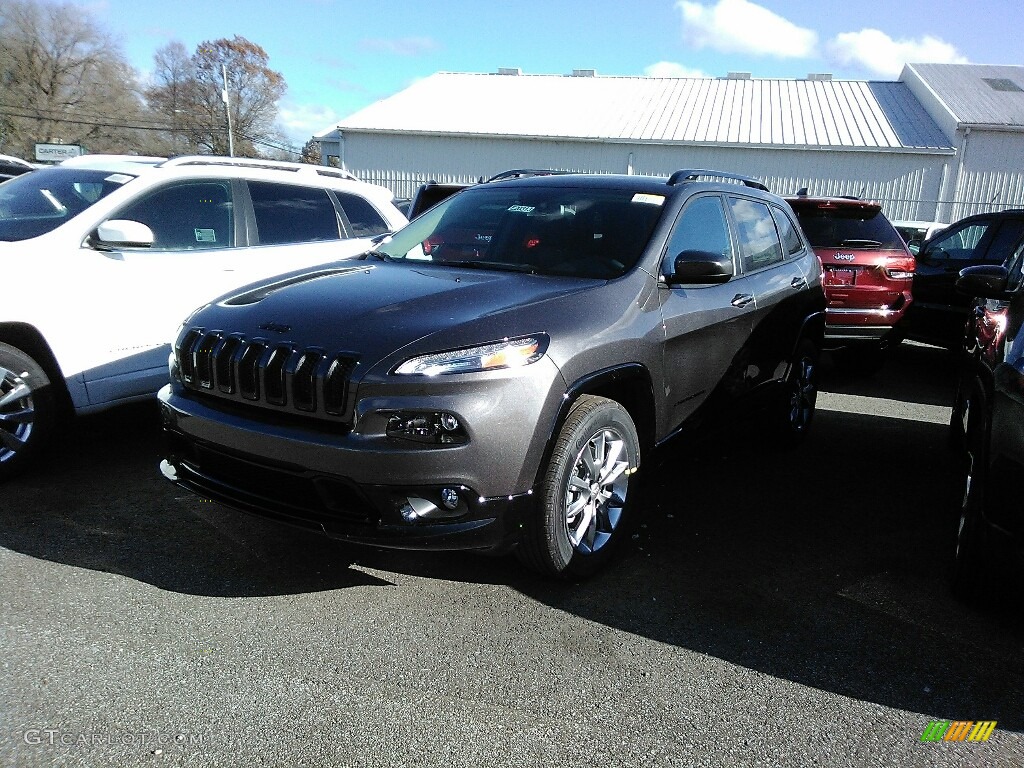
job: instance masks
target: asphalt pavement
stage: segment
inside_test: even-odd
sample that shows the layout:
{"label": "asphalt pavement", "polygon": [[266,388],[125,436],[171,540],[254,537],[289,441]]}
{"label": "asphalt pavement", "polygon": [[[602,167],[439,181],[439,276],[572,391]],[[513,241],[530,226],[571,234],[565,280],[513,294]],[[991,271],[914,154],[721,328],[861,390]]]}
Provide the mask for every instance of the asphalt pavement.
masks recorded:
{"label": "asphalt pavement", "polygon": [[[842,377],[824,362],[822,392],[810,439],[788,454],[761,443],[739,426],[679,441],[646,458],[643,513],[611,568],[583,584],[552,584],[530,575],[511,557],[399,552],[349,546],[207,503],[166,483],[156,470],[162,447],[156,407],[148,403],[78,420],[41,468],[0,488],[0,766],[728,766],[1024,766],[1024,630],[1019,607],[1003,601],[983,612],[954,601],[945,584],[959,490],[946,431],[954,370],[947,352],[905,344],[875,377]],[[921,741],[931,722],[997,721],[986,742]]]}

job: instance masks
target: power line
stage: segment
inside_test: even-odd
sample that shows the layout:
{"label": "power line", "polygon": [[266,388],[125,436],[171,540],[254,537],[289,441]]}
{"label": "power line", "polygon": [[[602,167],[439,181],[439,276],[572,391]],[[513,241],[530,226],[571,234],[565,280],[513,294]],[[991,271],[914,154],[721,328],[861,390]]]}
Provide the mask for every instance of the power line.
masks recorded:
{"label": "power line", "polygon": [[[22,107],[0,103],[0,108],[9,117],[33,120],[45,120],[57,123],[121,129],[173,133],[185,133],[197,131],[213,132],[221,130],[221,126],[193,125],[176,125],[170,126],[159,124],[145,125],[110,122],[97,119],[92,120],[71,118],[51,110],[39,110],[45,112],[51,112],[53,116],[47,115],[41,116],[27,111]],[[286,145],[237,131],[235,132],[254,145],[261,146],[301,156],[302,152],[296,145]],[[84,117],[90,116],[85,112]]]}

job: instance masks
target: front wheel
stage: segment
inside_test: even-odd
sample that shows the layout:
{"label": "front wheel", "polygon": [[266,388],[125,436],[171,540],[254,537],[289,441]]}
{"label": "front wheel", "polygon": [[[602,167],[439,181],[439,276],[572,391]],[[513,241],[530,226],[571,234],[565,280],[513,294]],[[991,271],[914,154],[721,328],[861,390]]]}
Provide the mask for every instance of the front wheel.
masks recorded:
{"label": "front wheel", "polygon": [[55,400],[49,378],[41,366],[29,355],[20,349],[0,342],[0,481],[20,471],[45,442],[55,419]]}
{"label": "front wheel", "polygon": [[521,560],[534,570],[561,578],[583,577],[592,574],[606,562],[622,534],[624,520],[635,501],[636,472],[640,461],[639,442],[635,425],[626,409],[616,401],[594,396],[583,396],[574,405],[558,436],[541,485],[538,509],[525,526],[524,537],[517,551]]}

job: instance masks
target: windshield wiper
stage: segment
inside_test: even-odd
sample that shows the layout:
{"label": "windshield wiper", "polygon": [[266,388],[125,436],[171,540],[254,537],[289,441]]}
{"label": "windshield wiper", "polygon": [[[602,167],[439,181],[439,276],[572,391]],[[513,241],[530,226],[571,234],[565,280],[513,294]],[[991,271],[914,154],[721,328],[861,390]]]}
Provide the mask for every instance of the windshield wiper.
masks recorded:
{"label": "windshield wiper", "polygon": [[434,261],[433,263],[438,265],[469,268],[474,269],[492,269],[498,271],[508,271],[532,274],[536,274],[537,268],[533,265],[518,263],[509,263],[478,260],[454,261]]}
{"label": "windshield wiper", "polygon": [[880,241],[867,239],[847,239],[840,242],[840,247],[852,247],[875,248],[881,248],[882,244]]}

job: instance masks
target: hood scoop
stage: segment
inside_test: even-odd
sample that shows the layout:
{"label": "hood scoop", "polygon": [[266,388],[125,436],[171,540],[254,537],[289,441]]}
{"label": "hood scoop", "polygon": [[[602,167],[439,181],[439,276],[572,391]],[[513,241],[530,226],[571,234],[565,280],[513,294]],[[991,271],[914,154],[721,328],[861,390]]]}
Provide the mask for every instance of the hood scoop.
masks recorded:
{"label": "hood scoop", "polygon": [[373,266],[352,266],[338,267],[305,272],[285,279],[261,285],[253,290],[238,294],[220,303],[229,306],[243,306],[255,304],[261,301],[277,291],[287,287],[313,281],[322,278],[342,275],[357,272],[366,272],[373,269]]}

